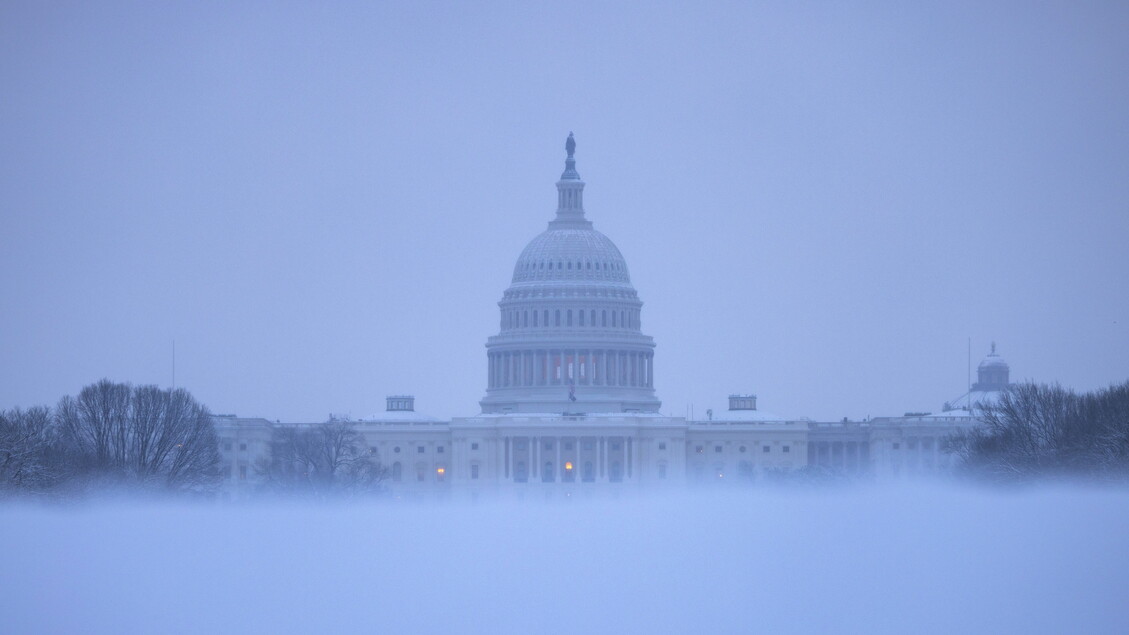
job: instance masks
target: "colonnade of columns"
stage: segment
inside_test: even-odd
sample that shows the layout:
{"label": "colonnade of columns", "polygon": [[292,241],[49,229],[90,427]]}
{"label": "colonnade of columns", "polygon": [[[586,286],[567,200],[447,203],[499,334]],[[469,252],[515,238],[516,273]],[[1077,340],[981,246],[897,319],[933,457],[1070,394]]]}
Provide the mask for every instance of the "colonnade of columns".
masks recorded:
{"label": "colonnade of columns", "polygon": [[653,352],[577,349],[547,349],[489,353],[489,388],[549,386],[553,385],[642,387],[653,388]]}
{"label": "colonnade of columns", "polygon": [[561,482],[620,482],[635,479],[639,460],[639,446],[632,437],[532,437],[505,437],[502,458],[503,464],[501,472],[506,481],[519,483],[526,482],[546,483]]}

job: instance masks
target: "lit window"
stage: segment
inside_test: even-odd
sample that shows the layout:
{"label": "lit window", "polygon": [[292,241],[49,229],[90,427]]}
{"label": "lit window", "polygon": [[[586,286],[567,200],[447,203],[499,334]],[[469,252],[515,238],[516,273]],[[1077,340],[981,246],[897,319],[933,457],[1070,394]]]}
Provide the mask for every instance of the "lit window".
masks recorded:
{"label": "lit window", "polygon": [[446,471],[444,467],[441,466],[436,469],[436,480],[440,482],[444,481]]}

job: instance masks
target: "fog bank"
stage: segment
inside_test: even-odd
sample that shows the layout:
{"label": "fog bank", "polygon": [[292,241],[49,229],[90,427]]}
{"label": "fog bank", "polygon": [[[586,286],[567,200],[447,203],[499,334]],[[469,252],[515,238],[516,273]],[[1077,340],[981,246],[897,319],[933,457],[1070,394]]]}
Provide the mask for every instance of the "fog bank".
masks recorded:
{"label": "fog bank", "polygon": [[749,632],[753,631],[860,632],[1127,632],[1128,550],[1121,535],[1129,522],[1129,492],[1066,487],[1018,492],[920,487],[750,493],[557,503],[401,504],[217,507],[112,503],[70,507],[7,506],[1,536],[6,547],[0,593],[6,632],[338,632],[348,630],[398,632]]}

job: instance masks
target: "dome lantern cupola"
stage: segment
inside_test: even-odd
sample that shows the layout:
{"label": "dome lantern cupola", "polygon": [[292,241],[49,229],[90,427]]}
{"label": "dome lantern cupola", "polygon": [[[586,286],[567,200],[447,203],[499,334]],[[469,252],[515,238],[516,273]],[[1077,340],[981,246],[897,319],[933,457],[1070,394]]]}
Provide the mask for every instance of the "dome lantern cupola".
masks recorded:
{"label": "dome lantern cupola", "polygon": [[998,391],[1006,389],[1009,384],[1010,367],[1004,359],[996,353],[996,343],[992,341],[990,353],[979,363],[977,370],[978,380],[972,387],[973,391]]}

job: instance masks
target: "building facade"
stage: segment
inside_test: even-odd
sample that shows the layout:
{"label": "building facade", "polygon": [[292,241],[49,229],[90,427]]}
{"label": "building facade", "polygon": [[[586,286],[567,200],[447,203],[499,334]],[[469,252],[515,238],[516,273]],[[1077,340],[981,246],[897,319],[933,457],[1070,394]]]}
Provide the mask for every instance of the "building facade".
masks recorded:
{"label": "building facade", "polygon": [[[511,281],[499,302],[499,332],[486,340],[486,392],[476,416],[443,420],[416,413],[413,396],[389,396],[383,414],[351,423],[386,470],[388,487],[397,496],[582,496],[605,492],[699,484],[744,484],[769,481],[800,471],[857,477],[896,478],[935,474],[949,469],[950,457],[943,452],[944,438],[975,423],[974,408],[990,401],[1008,385],[1009,366],[994,351],[980,364],[977,384],[937,415],[918,413],[862,421],[819,422],[787,419],[758,410],[756,395],[730,395],[728,410],[699,420],[660,415],[655,386],[655,342],[642,329],[643,304],[631,282],[627,262],[612,241],[594,228],[583,207],[584,183],[576,169],[575,142],[571,133],[566,142],[565,169],[557,183],[557,210],[545,231],[532,239],[518,257]],[[224,415],[216,417],[228,497],[250,497],[261,483],[257,467],[269,458],[272,437],[278,429],[319,424],[289,424]]]}

